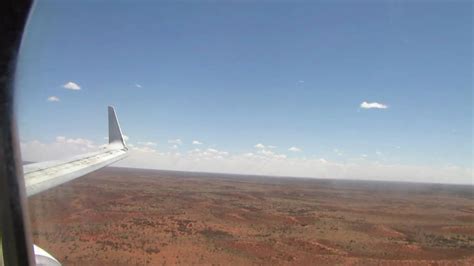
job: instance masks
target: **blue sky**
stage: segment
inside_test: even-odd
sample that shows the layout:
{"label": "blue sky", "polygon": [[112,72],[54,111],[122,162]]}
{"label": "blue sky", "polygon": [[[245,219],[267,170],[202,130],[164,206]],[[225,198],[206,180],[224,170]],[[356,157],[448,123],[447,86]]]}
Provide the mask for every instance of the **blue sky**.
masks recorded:
{"label": "blue sky", "polygon": [[[106,106],[112,103],[117,109],[123,129],[134,146],[139,147],[138,143],[153,142],[153,150],[169,154],[189,152],[193,148],[219,150],[230,154],[257,153],[254,146],[260,142],[275,154],[284,154],[288,159],[311,158],[345,164],[361,159],[391,165],[438,167],[460,167],[472,172],[472,122],[472,6],[470,2],[405,3],[396,1],[355,3],[342,1],[336,3],[244,2],[223,3],[201,2],[155,2],[67,1],[38,1],[29,23],[23,44],[18,69],[18,104],[21,141],[26,143],[35,140],[42,143],[53,143],[57,136],[86,139],[96,144],[102,143],[106,134]],[[359,107],[364,101],[389,106],[384,109]],[[67,82],[78,84],[80,91],[63,88]],[[182,144],[175,148],[169,140],[180,139]],[[47,101],[50,96],[56,96],[60,101]],[[298,147],[300,152],[289,151],[289,147]],[[203,145],[191,145],[196,139]]]}

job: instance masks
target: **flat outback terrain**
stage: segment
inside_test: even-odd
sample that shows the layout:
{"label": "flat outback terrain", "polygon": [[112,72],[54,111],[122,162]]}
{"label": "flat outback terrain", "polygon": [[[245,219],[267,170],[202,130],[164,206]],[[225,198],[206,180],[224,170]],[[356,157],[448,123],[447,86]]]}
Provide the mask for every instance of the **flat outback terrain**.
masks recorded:
{"label": "flat outback terrain", "polygon": [[110,167],[29,198],[29,204],[34,242],[49,252],[65,265],[189,265],[196,264],[219,265],[319,265],[324,264],[377,265],[474,265],[474,199],[472,186],[461,186],[290,178],[263,177],[114,168]]}

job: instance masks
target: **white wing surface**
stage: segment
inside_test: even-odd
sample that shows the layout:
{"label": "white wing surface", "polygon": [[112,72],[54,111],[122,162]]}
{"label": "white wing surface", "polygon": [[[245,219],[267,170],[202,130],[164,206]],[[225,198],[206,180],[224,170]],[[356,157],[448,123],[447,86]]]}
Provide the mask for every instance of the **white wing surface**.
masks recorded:
{"label": "white wing surface", "polygon": [[27,197],[72,180],[97,170],[126,157],[128,149],[124,141],[120,126],[113,107],[108,107],[109,144],[105,147],[97,152],[89,153],[73,157],[66,160],[53,161],[28,164],[23,166]]}

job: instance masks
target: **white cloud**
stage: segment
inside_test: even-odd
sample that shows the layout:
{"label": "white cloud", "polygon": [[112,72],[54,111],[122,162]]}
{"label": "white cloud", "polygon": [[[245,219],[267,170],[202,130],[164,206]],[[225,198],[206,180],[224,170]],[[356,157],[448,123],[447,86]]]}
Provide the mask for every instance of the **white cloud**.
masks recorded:
{"label": "white cloud", "polygon": [[230,173],[250,175],[250,174],[265,175],[342,179],[389,180],[420,182],[455,183],[471,183],[472,169],[456,167],[439,167],[417,166],[394,164],[383,164],[366,160],[361,160],[356,162],[338,163],[321,158],[291,158],[265,150],[260,150],[256,153],[249,153],[233,154],[212,149],[204,150],[191,150],[184,154],[178,155],[171,153],[136,153],[119,162],[118,165],[126,167],[151,168],[174,170]]}
{"label": "white cloud", "polygon": [[262,149],[258,151],[258,153],[266,156],[273,156],[275,153],[271,151],[263,149]]}
{"label": "white cloud", "polygon": [[293,146],[291,147],[287,150],[294,152],[299,152],[303,149]]}
{"label": "white cloud", "polygon": [[149,146],[157,146],[157,144],[158,143],[149,141],[147,142],[137,142],[138,145]]}
{"label": "white cloud", "polygon": [[[211,148],[203,150],[195,149],[182,153],[174,152],[160,152],[148,146],[142,147],[131,147],[129,156],[113,166],[174,170],[247,174],[308,177],[338,179],[392,180],[418,182],[455,183],[472,184],[472,169],[451,165],[424,166],[420,165],[385,164],[368,160],[363,160],[340,163],[329,161],[323,158],[292,158],[264,149],[254,153],[231,153]],[[85,138],[70,138],[63,136],[58,136],[54,141],[46,143],[35,140],[21,143],[21,153],[24,161],[41,161],[63,159],[73,155],[96,151],[100,146]]]}
{"label": "white cloud", "polygon": [[260,156],[260,158],[265,158],[282,159],[286,158],[288,157],[284,154],[279,154],[273,151],[265,149],[259,149],[257,152],[258,156]]}
{"label": "white cloud", "polygon": [[389,107],[386,105],[381,103],[373,102],[367,102],[365,101],[360,104],[360,108],[367,109],[386,109]]}
{"label": "white cloud", "polygon": [[137,147],[132,145],[131,147],[133,152],[134,151],[135,151],[147,153],[151,153],[156,152],[156,150],[148,146],[141,147]]}
{"label": "white cloud", "polygon": [[266,146],[260,143],[257,144],[253,146],[258,149],[264,149],[265,147]]}
{"label": "white cloud", "polygon": [[79,138],[73,139],[75,138],[67,138],[63,136],[57,136],[55,140],[56,140],[57,143],[68,144],[72,144],[86,147],[92,149],[97,147],[93,142],[93,141],[87,139]]}
{"label": "white cloud", "polygon": [[71,90],[80,90],[81,88],[77,83],[70,81],[63,85],[64,88]]}
{"label": "white cloud", "polygon": [[168,140],[168,143],[171,144],[180,145],[182,144],[182,140],[180,139],[171,139],[173,140]]}
{"label": "white cloud", "polygon": [[97,151],[100,147],[92,141],[84,138],[68,138],[64,136],[57,136],[53,142],[48,143],[44,143],[36,140],[25,142],[20,142],[22,158],[25,161],[45,161],[63,159],[72,156],[89,152]]}
{"label": "white cloud", "polygon": [[259,144],[254,145],[254,148],[261,149],[273,149],[277,148],[276,146],[272,145],[264,145],[261,143],[257,143]]}
{"label": "white cloud", "polygon": [[203,143],[197,140],[193,140],[192,143],[194,145],[202,145]]}
{"label": "white cloud", "polygon": [[337,154],[338,156],[342,156],[345,154],[343,152],[336,148],[332,150],[334,151],[333,152]]}
{"label": "white cloud", "polygon": [[128,141],[129,139],[130,138],[126,135],[123,135],[123,139],[124,141]]}
{"label": "white cloud", "polygon": [[58,102],[61,100],[56,96],[51,96],[47,98],[47,101],[52,102]]}
{"label": "white cloud", "polygon": [[143,87],[139,84],[135,84],[135,87],[140,88],[141,88]]}
{"label": "white cloud", "polygon": [[212,148],[209,148],[205,150],[198,149],[194,149],[187,152],[189,156],[188,160],[189,159],[193,160],[194,161],[200,161],[205,160],[203,161],[216,160],[221,160],[229,156],[229,152],[224,151],[220,151],[216,149]]}

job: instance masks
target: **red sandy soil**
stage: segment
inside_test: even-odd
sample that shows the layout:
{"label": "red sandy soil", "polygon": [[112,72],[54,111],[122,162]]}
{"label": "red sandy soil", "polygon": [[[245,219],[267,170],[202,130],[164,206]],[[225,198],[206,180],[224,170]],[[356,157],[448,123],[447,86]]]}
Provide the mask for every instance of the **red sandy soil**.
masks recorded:
{"label": "red sandy soil", "polygon": [[146,170],[119,168],[107,168],[29,198],[30,213],[34,242],[49,252],[65,265],[191,265],[195,264],[218,265],[325,265],[330,264],[367,265],[474,265],[474,199],[472,186],[457,186],[422,184],[265,177]]}

